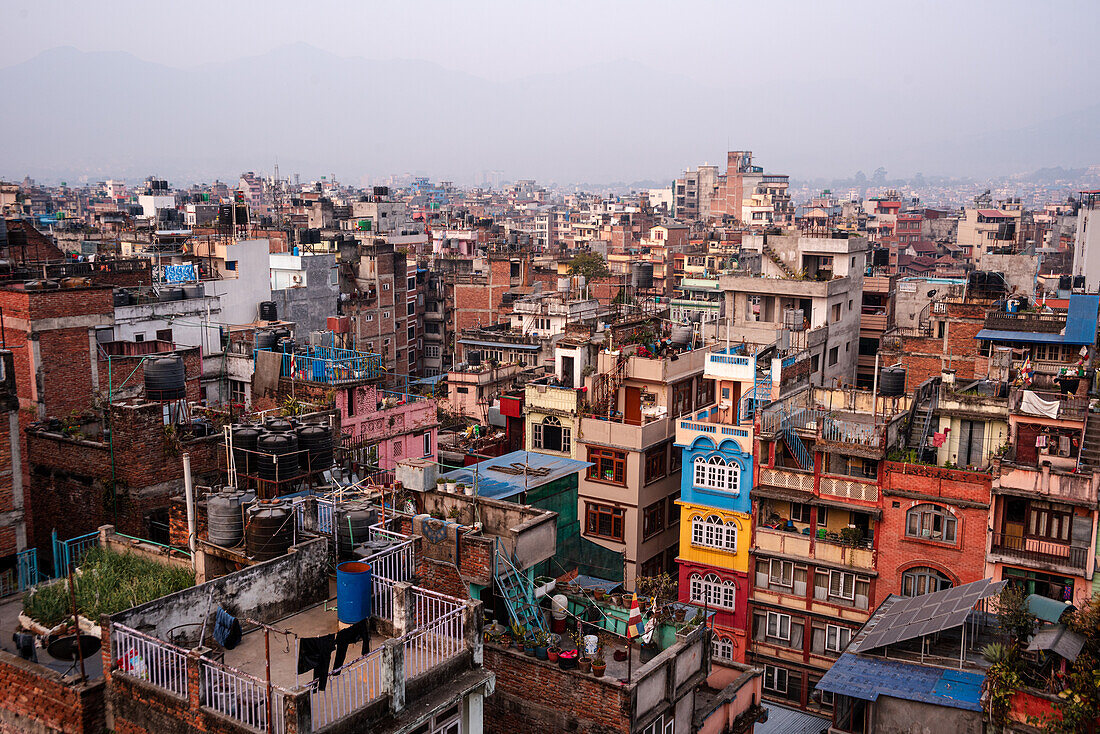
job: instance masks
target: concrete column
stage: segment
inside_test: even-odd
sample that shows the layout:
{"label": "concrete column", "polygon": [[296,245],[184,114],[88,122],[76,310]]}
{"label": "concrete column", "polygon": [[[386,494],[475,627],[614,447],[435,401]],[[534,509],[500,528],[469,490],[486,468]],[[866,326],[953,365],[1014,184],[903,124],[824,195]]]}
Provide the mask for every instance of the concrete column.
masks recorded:
{"label": "concrete column", "polygon": [[396,582],[394,586],[393,599],[393,637],[400,637],[415,628],[415,610],[413,584],[406,582]]}
{"label": "concrete column", "polygon": [[187,692],[190,712],[200,712],[202,678],[199,659],[209,648],[199,647],[188,651],[186,661]]}
{"label": "concrete column", "polygon": [[473,652],[473,666],[482,667],[484,660],[484,645],[483,626],[484,616],[482,611],[484,602],[478,601],[467,601],[464,612],[464,638],[466,647]]}
{"label": "concrete column", "polygon": [[28,548],[27,536],[21,450],[21,432],[19,424],[18,410],[13,410],[8,412],[9,432],[9,445],[11,460],[13,514],[18,517],[18,521],[15,525],[16,547],[17,553]]}
{"label": "concrete column", "polygon": [[307,734],[312,731],[311,698],[311,691],[307,688],[306,690],[290,693],[283,698],[284,708],[284,720],[286,724],[286,734]]}
{"label": "concrete column", "polygon": [[382,657],[382,689],[390,695],[390,713],[396,715],[405,709],[405,670],[404,645],[401,639],[389,639],[384,642]]}
{"label": "concrete column", "polygon": [[462,731],[468,734],[483,734],[484,729],[483,725],[484,713],[484,697],[479,690],[468,694],[463,703],[463,724]]}
{"label": "concrete column", "polygon": [[91,383],[93,391],[94,392],[99,390],[98,353],[98,345],[95,328],[88,329],[89,341],[89,355]]}

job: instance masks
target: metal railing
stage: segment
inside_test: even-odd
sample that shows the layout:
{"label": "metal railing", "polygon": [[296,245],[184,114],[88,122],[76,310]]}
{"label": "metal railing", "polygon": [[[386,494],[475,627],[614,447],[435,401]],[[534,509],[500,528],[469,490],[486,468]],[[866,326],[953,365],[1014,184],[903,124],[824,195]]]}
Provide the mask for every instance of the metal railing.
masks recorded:
{"label": "metal railing", "polygon": [[258,678],[203,657],[199,659],[200,677],[200,701],[201,705],[253,729],[267,732],[268,725],[268,684]]}
{"label": "metal railing", "polygon": [[292,353],[281,353],[281,376],[290,377],[309,382],[328,384],[336,384],[378,378],[382,373],[382,359],[380,355],[335,347],[317,346],[306,346],[304,354]]}
{"label": "metal railing", "polygon": [[[464,607],[458,606],[404,636],[403,641],[405,664],[405,676],[409,679],[428,671],[461,653],[465,648],[464,624],[465,618]],[[427,590],[417,588],[417,619],[420,619],[421,594]],[[441,609],[445,607],[436,599],[427,603],[434,609]]]}
{"label": "metal railing", "polygon": [[826,418],[823,422],[821,434],[821,439],[832,443],[849,444],[856,444],[867,447],[877,448],[881,446],[882,440],[882,432],[877,426],[851,421],[830,419]]}
{"label": "metal railing", "polygon": [[188,696],[187,665],[187,651],[117,623],[112,623],[111,634],[112,653],[111,657],[113,670],[147,682],[185,700]]}
{"label": "metal railing", "polygon": [[384,691],[382,677],[382,660],[383,648],[378,648],[370,653],[340,668],[338,673],[335,671],[329,676],[325,691],[316,690],[311,693],[311,716],[313,730],[317,730],[347,716],[383,695]]}
{"label": "metal railing", "polygon": [[58,540],[55,530],[53,535],[55,576],[59,578],[67,575],[70,566],[78,566],[90,549],[97,546],[99,542],[99,532],[93,532],[63,541]]}
{"label": "metal railing", "polygon": [[993,551],[1028,561],[1050,563],[1081,570],[1085,569],[1087,560],[1088,548],[1083,546],[1073,546],[1035,538],[1024,537],[1002,533],[992,533],[992,542],[991,547]]}

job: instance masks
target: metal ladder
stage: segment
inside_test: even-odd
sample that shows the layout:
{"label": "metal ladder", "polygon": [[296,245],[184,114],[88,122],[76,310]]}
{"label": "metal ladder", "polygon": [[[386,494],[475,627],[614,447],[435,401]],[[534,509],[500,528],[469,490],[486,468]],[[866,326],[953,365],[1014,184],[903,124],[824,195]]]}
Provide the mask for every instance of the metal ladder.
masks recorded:
{"label": "metal ladder", "polygon": [[544,632],[548,631],[539,606],[534,596],[534,587],[527,574],[520,571],[504,552],[499,538],[495,538],[495,571],[494,576],[497,589],[504,600],[510,616],[515,623],[530,631],[536,628]]}

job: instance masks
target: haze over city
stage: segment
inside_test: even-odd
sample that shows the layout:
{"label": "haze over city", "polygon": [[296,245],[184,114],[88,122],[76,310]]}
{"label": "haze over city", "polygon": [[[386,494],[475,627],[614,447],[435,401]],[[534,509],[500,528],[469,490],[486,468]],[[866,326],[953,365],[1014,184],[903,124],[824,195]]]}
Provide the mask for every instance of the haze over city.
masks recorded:
{"label": "haze over city", "polygon": [[0,122],[0,175],[10,178],[140,177],[154,171],[182,182],[227,178],[244,169],[269,170],[276,158],[284,170],[361,182],[407,171],[472,184],[485,169],[562,184],[667,180],[689,162],[718,162],[723,150],[749,146],[774,169],[800,179],[845,177],[883,167],[893,175],[995,176],[1100,162],[1100,77],[1090,71],[1100,59],[1093,35],[1100,22],[1100,6],[1095,2],[788,3],[779,12],[769,4],[709,2],[512,3],[508,2],[310,3],[85,3],[4,2],[8,35],[0,51],[0,81],[7,91]]}

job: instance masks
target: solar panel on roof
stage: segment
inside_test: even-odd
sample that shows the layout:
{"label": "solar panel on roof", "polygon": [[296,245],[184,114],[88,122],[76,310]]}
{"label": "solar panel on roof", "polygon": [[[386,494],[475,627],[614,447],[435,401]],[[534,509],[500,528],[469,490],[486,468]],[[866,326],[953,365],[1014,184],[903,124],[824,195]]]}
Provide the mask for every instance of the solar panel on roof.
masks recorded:
{"label": "solar panel on roof", "polygon": [[894,604],[883,612],[873,628],[863,639],[852,642],[852,651],[867,650],[923,636],[962,625],[977,602],[999,592],[1007,582],[996,582],[986,579],[961,586],[907,599]]}

